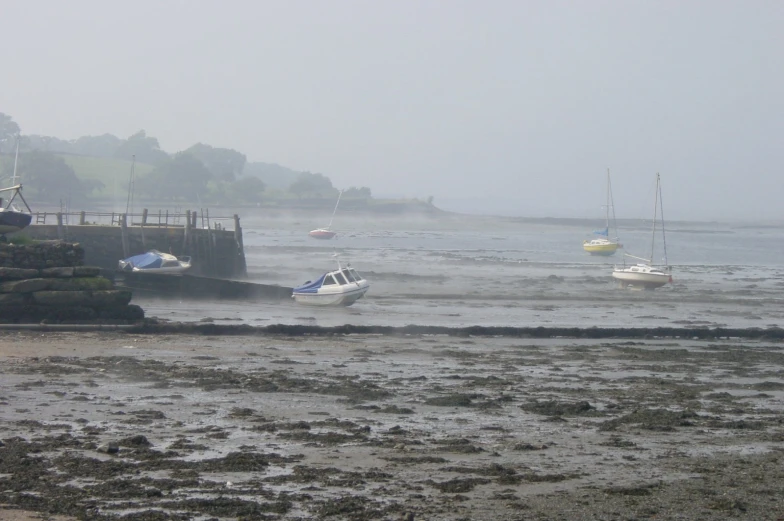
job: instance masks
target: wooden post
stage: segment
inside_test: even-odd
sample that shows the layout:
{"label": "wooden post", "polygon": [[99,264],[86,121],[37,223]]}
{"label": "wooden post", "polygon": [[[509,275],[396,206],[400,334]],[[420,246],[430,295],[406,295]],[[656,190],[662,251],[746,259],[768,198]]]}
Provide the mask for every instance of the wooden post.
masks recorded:
{"label": "wooden post", "polygon": [[191,211],[186,209],[186,221],[184,230],[183,255],[189,255],[190,250],[191,232]]}
{"label": "wooden post", "polygon": [[81,211],[80,216],[80,220],[79,224],[81,225],[85,225],[86,224],[86,220],[85,219],[86,213],[85,211]]}
{"label": "wooden post", "polygon": [[191,212],[190,211],[191,221],[192,219],[191,226],[192,228],[196,228],[197,226],[197,219],[198,215],[196,211],[195,210]]}
{"label": "wooden post", "polygon": [[141,239],[143,248],[146,253],[147,249],[145,234],[145,226],[147,221],[148,211],[146,208],[144,208],[140,225]]}
{"label": "wooden post", "polygon": [[55,215],[57,215],[57,231],[58,239],[62,240],[64,239],[63,222],[63,216],[62,212],[59,212]]}
{"label": "wooden post", "polygon": [[129,245],[127,225],[127,214],[121,214],[120,219],[121,235],[124,258],[129,258]]}
{"label": "wooden post", "polygon": [[247,271],[242,234],[242,230],[240,224],[240,219],[238,215],[234,213],[234,236],[237,248],[237,260],[235,264],[235,276],[247,276]]}

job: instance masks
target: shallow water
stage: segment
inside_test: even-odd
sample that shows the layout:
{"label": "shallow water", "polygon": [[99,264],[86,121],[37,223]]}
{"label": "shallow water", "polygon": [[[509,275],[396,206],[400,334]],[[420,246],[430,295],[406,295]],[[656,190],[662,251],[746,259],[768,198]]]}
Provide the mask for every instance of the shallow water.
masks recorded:
{"label": "shallow water", "polygon": [[[177,321],[225,320],[256,325],[275,323],[324,325],[392,325],[423,324],[453,326],[481,325],[613,327],[638,326],[772,327],[784,325],[784,226],[707,223],[673,223],[667,228],[667,256],[673,271],[674,284],[650,292],[617,289],[610,274],[615,263],[623,263],[621,251],[611,258],[593,257],[582,252],[582,243],[597,226],[596,222],[543,220],[465,216],[369,219],[345,216],[335,221],[339,236],[330,242],[308,238],[307,231],[320,225],[317,217],[270,216],[249,214],[242,221],[249,279],[254,282],[294,286],[314,278],[334,265],[333,253],[356,268],[372,283],[368,296],[350,308],[328,309],[304,307],[291,302],[192,302],[138,300],[149,315]],[[642,255],[651,248],[649,222],[627,222],[618,231],[627,252]],[[663,254],[659,240],[655,257]]]}

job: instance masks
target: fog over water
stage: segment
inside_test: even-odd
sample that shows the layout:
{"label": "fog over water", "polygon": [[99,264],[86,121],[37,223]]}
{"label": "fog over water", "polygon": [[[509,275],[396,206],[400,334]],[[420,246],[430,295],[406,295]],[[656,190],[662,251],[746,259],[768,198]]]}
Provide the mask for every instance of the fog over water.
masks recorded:
{"label": "fog over water", "polygon": [[363,2],[357,0],[270,2],[230,1],[106,2],[98,0],[3,2],[0,42],[4,50],[0,111],[13,115],[25,133],[71,138],[108,133],[126,137],[141,129],[158,138],[164,151],[177,152],[198,142],[240,150],[252,161],[275,162],[294,169],[325,173],[337,187],[369,186],[377,196],[435,197],[435,204],[451,210],[526,216],[600,217],[606,168],[612,171],[618,217],[643,218],[651,212],[654,174],[661,171],[667,215],[673,220],[781,220],[784,113],[784,3],[777,1],[708,1],[616,2],[539,1]]}

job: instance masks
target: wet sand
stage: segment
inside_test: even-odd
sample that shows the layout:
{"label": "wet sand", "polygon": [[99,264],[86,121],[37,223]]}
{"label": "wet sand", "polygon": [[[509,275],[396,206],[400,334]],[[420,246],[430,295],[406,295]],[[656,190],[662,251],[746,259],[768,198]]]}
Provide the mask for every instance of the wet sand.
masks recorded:
{"label": "wet sand", "polygon": [[79,333],[0,331],[0,519],[121,519],[141,521],[172,519],[476,520],[683,519],[784,520],[784,344],[770,340],[574,339],[534,339],[499,337],[453,337],[437,335],[213,336],[177,334]]}

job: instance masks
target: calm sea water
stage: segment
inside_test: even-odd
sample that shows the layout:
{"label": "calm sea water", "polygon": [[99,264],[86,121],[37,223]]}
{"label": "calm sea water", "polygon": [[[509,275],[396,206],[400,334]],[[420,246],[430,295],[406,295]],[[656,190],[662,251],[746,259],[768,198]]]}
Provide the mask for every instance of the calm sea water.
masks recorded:
{"label": "calm sea water", "polygon": [[[254,213],[243,215],[244,240],[250,281],[294,287],[334,267],[333,253],[350,263],[372,283],[366,298],[348,308],[311,308],[291,302],[278,303],[140,302],[150,316],[187,321],[207,319],[255,325],[275,323],[325,325],[389,325],[426,324],[452,326],[483,325],[541,326],[696,326],[759,327],[784,326],[784,225],[753,225],[725,223],[667,223],[666,240],[668,262],[673,268],[674,283],[654,291],[633,291],[616,288],[611,275],[613,264],[623,262],[622,252],[607,258],[590,256],[582,251],[582,243],[600,223],[574,220],[537,220],[473,216],[364,218],[341,215],[334,224],[339,236],[330,242],[308,238],[307,231],[325,224],[317,216],[299,217]],[[651,247],[650,222],[622,222],[619,236],[628,253],[647,256]],[[656,241],[655,258],[660,261],[663,255],[661,236]]]}

